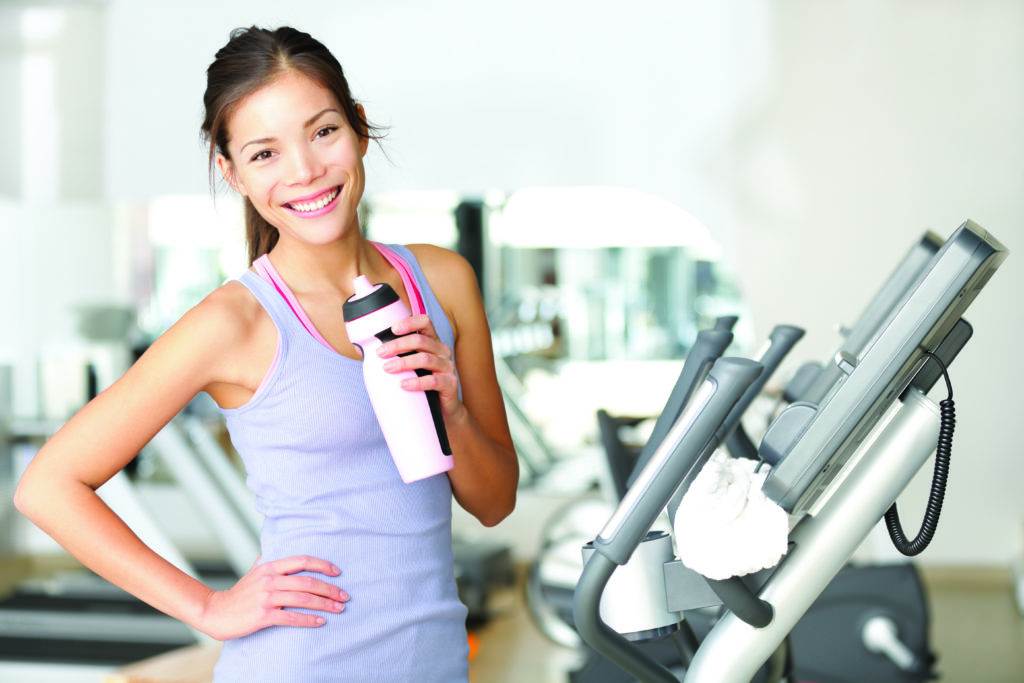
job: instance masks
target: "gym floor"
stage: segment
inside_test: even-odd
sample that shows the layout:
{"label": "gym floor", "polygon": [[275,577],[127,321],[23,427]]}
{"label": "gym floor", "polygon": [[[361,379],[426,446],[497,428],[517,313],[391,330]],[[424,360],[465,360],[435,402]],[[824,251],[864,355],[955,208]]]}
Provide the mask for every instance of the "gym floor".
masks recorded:
{"label": "gym floor", "polygon": [[[942,681],[950,683],[1019,683],[1024,680],[1024,620],[1016,610],[1009,573],[1003,570],[957,568],[925,570],[925,579],[931,599],[933,630],[933,648],[940,654],[939,667]],[[495,594],[491,603],[494,618],[478,633],[477,649],[470,668],[472,683],[566,683],[568,671],[576,667],[579,661],[576,653],[552,644],[535,629],[523,605],[521,585]],[[98,669],[54,667],[48,671],[41,667],[21,668],[16,665],[0,662],[0,680],[64,683],[142,680],[130,675],[111,678]],[[0,559],[0,596],[24,576],[45,570],[50,564],[22,558]],[[69,565],[67,561],[52,562],[53,569]],[[160,678],[147,676],[150,683],[159,683]],[[188,680],[208,681],[200,675]]]}
{"label": "gym floor", "polygon": [[[1021,683],[1024,679],[1024,618],[1017,612],[1009,573],[1003,570],[959,569],[925,569],[924,576],[931,601],[932,617],[932,647],[939,655],[938,670],[944,683]],[[535,629],[523,605],[521,590],[504,592],[495,599],[496,617],[480,633],[479,649],[471,667],[472,683],[567,683],[566,671],[577,667],[577,655],[551,643]]]}

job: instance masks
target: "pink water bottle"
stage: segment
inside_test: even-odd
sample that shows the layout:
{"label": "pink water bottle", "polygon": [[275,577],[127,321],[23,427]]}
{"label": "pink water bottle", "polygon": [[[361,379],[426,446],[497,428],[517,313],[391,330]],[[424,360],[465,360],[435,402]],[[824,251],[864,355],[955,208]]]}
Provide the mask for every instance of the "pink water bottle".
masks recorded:
{"label": "pink water bottle", "polygon": [[406,484],[453,469],[453,460],[443,420],[439,394],[435,391],[412,391],[402,388],[401,383],[404,379],[430,375],[431,371],[419,368],[396,373],[384,371],[382,365],[389,360],[378,355],[377,347],[399,337],[391,331],[392,325],[411,316],[410,310],[387,283],[371,284],[364,275],[354,279],[354,294],[343,304],[343,314],[349,339],[362,352],[364,381],[370,400],[399,473]]}

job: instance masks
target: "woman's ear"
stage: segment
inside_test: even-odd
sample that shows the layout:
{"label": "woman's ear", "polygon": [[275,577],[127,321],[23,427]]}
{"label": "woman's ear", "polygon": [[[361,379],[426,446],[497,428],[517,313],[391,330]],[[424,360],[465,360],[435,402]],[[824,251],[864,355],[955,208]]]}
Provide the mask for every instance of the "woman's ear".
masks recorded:
{"label": "woman's ear", "polygon": [[217,167],[225,181],[238,193],[245,196],[244,186],[240,182],[236,176],[233,163],[222,154],[217,153],[215,160]]}
{"label": "woman's ear", "polygon": [[[369,140],[368,136],[368,130],[364,128],[364,129],[359,136],[360,155],[364,157],[368,149]],[[364,107],[360,103],[355,103],[355,107],[359,115],[363,121],[367,120]]]}

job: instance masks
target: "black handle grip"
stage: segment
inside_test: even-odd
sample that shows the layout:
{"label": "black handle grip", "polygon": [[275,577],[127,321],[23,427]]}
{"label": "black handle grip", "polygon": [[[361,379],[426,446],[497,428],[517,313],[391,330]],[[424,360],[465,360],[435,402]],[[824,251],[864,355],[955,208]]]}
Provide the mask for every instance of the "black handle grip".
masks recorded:
{"label": "black handle grip", "polygon": [[641,451],[636,464],[627,479],[627,488],[631,487],[658,447],[662,442],[704,376],[733,340],[733,333],[721,330],[705,330],[698,333],[696,341],[688,353],[681,372],[647,442]]}
{"label": "black handle grip", "polygon": [[714,329],[717,330],[729,332],[733,331],[734,327],[738,320],[738,316],[734,315],[726,315],[717,317],[715,322]]}
{"label": "black handle grip", "polygon": [[724,606],[734,613],[737,617],[754,627],[761,628],[771,623],[773,616],[773,608],[769,603],[756,596],[740,577],[732,577],[722,580],[709,579],[705,577],[709,586],[722,601]]}
{"label": "black handle grip", "polygon": [[763,357],[756,360],[764,367],[764,371],[750,386],[734,407],[723,424],[719,438],[724,440],[735,428],[745,411],[759,394],[769,379],[798,341],[804,336],[805,332],[802,328],[790,325],[778,325],[772,331],[769,337],[770,344]]}

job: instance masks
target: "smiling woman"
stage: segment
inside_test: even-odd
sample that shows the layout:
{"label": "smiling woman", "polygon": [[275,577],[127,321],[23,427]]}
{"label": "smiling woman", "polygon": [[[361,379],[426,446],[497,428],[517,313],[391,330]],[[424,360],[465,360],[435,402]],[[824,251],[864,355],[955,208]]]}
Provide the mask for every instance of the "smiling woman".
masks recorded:
{"label": "smiling woman", "polygon": [[[232,188],[245,197],[251,270],[235,283],[249,315],[262,321],[262,332],[251,339],[247,381],[211,384],[208,390],[221,408],[264,516],[261,549],[279,590],[304,591],[291,600],[278,596],[268,625],[238,616],[249,603],[244,586],[213,595],[208,610],[226,638],[214,680],[321,678],[331,670],[343,680],[380,680],[383,667],[389,680],[466,680],[467,672],[466,608],[457,600],[450,531],[452,496],[486,525],[493,525],[513,509],[518,468],[494,371],[489,332],[473,270],[460,255],[433,246],[372,245],[361,235],[357,210],[365,186],[364,157],[373,134],[362,106],[353,99],[339,64],[327,49],[309,35],[286,27],[271,31],[254,28],[236,31],[208,70],[206,134],[213,163]],[[356,275],[390,285],[408,307],[414,296],[427,314],[410,318],[386,350],[388,371],[429,370],[403,388],[437,393],[453,451],[466,453],[447,474],[404,484],[398,476],[363,383],[358,354],[341,326],[340,305],[351,296]],[[344,593],[319,567],[281,564],[312,556],[334,560],[346,568]],[[344,616],[321,618],[317,610],[338,611],[327,599],[341,595],[354,597]],[[287,584],[296,572],[311,584]],[[238,385],[255,388],[239,396]]]}
{"label": "smiling woman", "polygon": [[[300,32],[284,27],[274,32],[249,29],[234,32],[231,42],[217,53],[217,60],[208,68],[208,88],[204,100],[207,113],[201,129],[210,144],[211,183],[214,163],[231,186],[245,197],[246,228],[250,264],[261,254],[273,250],[279,235],[273,215],[314,218],[330,213],[338,203],[316,206],[315,202],[327,193],[338,189],[338,196],[346,194],[352,220],[364,187],[362,159],[370,139],[379,140],[378,128],[368,123],[363,108],[352,96],[341,66],[327,48],[306,51]],[[341,177],[336,185],[298,193],[293,187],[309,184],[310,179],[326,182],[321,171],[333,166]]]}
{"label": "smiling woman", "polygon": [[[451,532],[452,498],[487,527],[502,521],[514,508],[518,466],[496,378],[489,330],[473,268],[461,255],[429,244],[375,244],[363,237],[357,210],[365,184],[363,158],[376,131],[352,96],[340,65],[326,47],[306,33],[287,27],[273,29],[236,29],[208,69],[203,132],[208,143],[211,180],[215,169],[244,199],[250,270],[218,287],[160,336],[128,372],[71,418],[32,460],[15,493],[16,507],[96,573],[148,603],[223,642],[213,681],[379,680],[464,681],[468,678],[466,614],[456,589]],[[168,562],[142,542],[95,493],[202,390],[219,406],[262,518],[259,559],[231,588],[216,592]],[[400,383],[409,392],[435,392],[451,452],[451,470],[406,484],[399,474],[366,391],[361,354],[347,337],[342,312],[357,276],[388,285],[409,309],[420,312],[376,334],[392,336],[382,351],[388,373],[415,373]]]}

